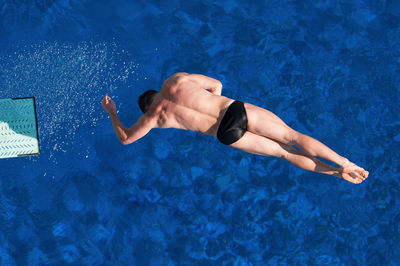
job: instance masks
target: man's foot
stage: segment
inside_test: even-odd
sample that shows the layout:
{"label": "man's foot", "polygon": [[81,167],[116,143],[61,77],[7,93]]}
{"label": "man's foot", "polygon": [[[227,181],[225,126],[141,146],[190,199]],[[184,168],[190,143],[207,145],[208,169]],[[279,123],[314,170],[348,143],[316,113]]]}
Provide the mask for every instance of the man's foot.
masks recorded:
{"label": "man's foot", "polygon": [[340,177],[352,183],[358,184],[362,182],[368,177],[369,173],[369,172],[353,163],[346,159],[347,161],[343,164],[339,174]]}

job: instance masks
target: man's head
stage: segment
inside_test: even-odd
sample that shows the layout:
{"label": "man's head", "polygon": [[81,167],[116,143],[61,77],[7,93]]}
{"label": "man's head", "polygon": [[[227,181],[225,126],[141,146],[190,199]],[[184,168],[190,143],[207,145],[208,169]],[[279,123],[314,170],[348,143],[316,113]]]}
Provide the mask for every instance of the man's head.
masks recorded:
{"label": "man's head", "polygon": [[143,93],[143,94],[139,96],[138,100],[138,104],[142,112],[144,113],[149,109],[147,108],[151,105],[153,98],[153,96],[158,92],[154,90],[147,90],[147,91]]}

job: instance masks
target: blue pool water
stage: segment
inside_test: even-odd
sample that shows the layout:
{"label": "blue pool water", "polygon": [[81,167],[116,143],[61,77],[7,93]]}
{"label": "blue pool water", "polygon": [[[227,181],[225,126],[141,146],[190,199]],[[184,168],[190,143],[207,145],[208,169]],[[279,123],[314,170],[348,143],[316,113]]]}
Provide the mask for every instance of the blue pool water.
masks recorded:
{"label": "blue pool water", "polygon": [[[240,1],[126,0],[38,0],[20,1],[2,0],[0,6],[0,98],[36,96],[41,148],[40,156],[0,160],[0,265],[400,265],[399,161],[400,139],[400,2],[396,0],[335,1],[331,0]],[[204,74],[222,80],[224,95],[261,106],[274,112],[293,128],[321,140],[336,151],[370,171],[370,177],[358,186],[339,179],[298,169],[283,160],[246,154],[223,145],[212,137],[173,129],[153,131],[129,147],[120,145],[100,104],[102,98],[107,92],[116,101],[121,119],[128,127],[141,116],[135,100],[146,89],[159,89],[164,79],[178,71]]]}

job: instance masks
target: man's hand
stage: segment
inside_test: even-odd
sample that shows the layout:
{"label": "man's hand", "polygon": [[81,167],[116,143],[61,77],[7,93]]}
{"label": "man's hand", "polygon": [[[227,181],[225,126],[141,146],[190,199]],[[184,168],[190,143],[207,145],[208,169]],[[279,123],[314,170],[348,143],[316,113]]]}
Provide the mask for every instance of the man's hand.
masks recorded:
{"label": "man's hand", "polygon": [[126,145],[131,143],[139,139],[148,133],[150,130],[156,126],[157,119],[151,117],[147,115],[142,115],[138,122],[128,129],[121,122],[118,117],[116,110],[116,106],[107,93],[102,101],[102,106],[106,112],[110,115],[110,119],[112,123],[115,132],[118,138],[122,144]]}
{"label": "man's hand", "polygon": [[112,115],[116,114],[116,106],[115,104],[108,95],[109,94],[106,94],[102,101],[102,106],[106,112],[110,115]]}

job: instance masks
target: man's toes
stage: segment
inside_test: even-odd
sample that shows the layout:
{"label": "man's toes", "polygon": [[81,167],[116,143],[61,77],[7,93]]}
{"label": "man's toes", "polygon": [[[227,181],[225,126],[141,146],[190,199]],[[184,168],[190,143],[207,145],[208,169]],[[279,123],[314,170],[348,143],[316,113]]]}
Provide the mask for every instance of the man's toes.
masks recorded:
{"label": "man's toes", "polygon": [[361,171],[360,174],[362,178],[363,178],[367,177],[365,176],[365,172],[363,171]]}
{"label": "man's toes", "polygon": [[352,178],[351,182],[355,184],[359,184],[363,181],[361,179],[357,178]]}
{"label": "man's toes", "polygon": [[365,178],[362,174],[363,173],[356,173],[353,175],[352,176],[356,181],[357,179],[357,184],[361,183],[362,182],[366,179]]}
{"label": "man's toes", "polygon": [[362,170],[359,170],[358,173],[361,177],[366,178],[367,176],[366,172],[363,168]]}

